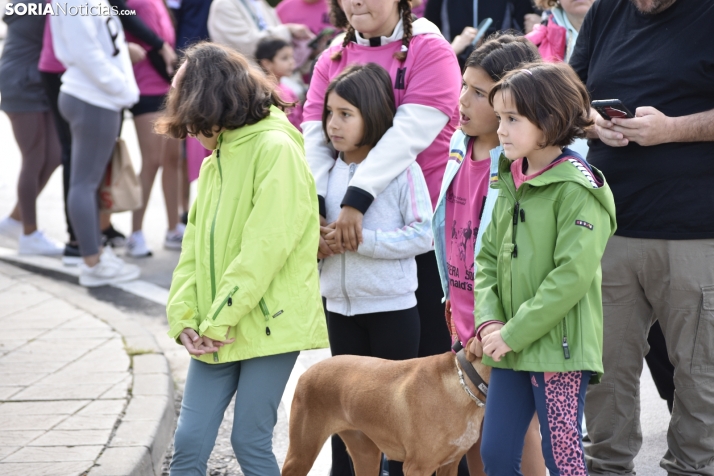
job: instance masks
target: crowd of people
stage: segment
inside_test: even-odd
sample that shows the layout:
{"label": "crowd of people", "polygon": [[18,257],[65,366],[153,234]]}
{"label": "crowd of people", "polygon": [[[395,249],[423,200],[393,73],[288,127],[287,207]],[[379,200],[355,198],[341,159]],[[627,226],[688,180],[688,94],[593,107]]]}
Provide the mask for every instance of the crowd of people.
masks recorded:
{"label": "crowd of people", "polygon": [[[597,475],[634,474],[634,459],[642,443],[639,419],[639,382],[644,356],[672,416],[661,466],[671,475],[714,475],[714,225],[711,219],[714,146],[714,53],[706,28],[714,23],[714,4],[689,0],[468,0],[284,0],[274,9],[264,0],[112,0],[110,4],[137,10],[137,17],[6,17],[8,35],[0,62],[0,93],[23,158],[16,209],[0,223],[0,232],[19,238],[19,253],[59,254],[81,265],[80,284],[93,286],[137,278],[139,270],[110,251],[120,237],[95,198],[120,132],[124,110],[132,112],[142,155],[143,207],[135,210],[126,254],[136,258],[151,255],[141,228],[145,207],[159,166],[167,211],[166,247],[183,250],[173,278],[167,311],[171,337],[192,355],[176,436],[171,475],[204,474],[225,408],[236,394],[232,444],[244,475],[279,475],[271,441],[279,401],[300,350],[330,346],[333,355],[354,354],[398,360],[447,353],[458,340],[492,367],[482,438],[467,453],[458,475]],[[69,240],[64,247],[38,231],[34,210],[36,197],[58,165],[63,164]],[[343,441],[332,437],[332,476],[351,475],[353,470]],[[192,166],[198,171],[198,195],[188,212],[182,191]],[[590,107],[591,100],[620,99],[607,116]],[[384,469],[392,476],[403,475],[401,463],[389,460]],[[476,28],[485,18],[492,20],[486,33]]]}

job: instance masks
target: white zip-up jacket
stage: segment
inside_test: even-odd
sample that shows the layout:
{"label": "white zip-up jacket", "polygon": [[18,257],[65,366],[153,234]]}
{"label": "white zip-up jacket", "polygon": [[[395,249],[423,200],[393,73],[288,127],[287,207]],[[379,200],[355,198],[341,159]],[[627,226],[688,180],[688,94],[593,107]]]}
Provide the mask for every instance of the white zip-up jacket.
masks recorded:
{"label": "white zip-up jacket", "polygon": [[[348,316],[408,309],[416,305],[415,291],[418,284],[415,256],[433,250],[433,237],[431,229],[432,211],[430,197],[424,177],[418,164],[412,163],[408,168],[394,179],[376,198],[363,217],[363,242],[356,252],[349,252],[325,258],[322,266],[320,281],[322,295],[326,298],[328,311]],[[326,198],[326,218],[328,223],[334,222],[339,216],[342,200],[351,178],[358,168],[357,164],[346,164],[340,157],[329,174]]]}
{"label": "white zip-up jacket", "polygon": [[[105,0],[66,0],[67,15],[60,11],[59,15],[50,16],[53,46],[56,57],[68,69],[62,76],[61,91],[90,104],[106,109],[118,111],[133,106],[139,99],[139,91],[134,75],[121,22],[117,16],[111,14],[111,6]],[[69,9],[73,7],[81,7],[94,13],[86,15],[71,15]],[[53,0],[53,8],[58,11],[57,0]],[[64,0],[60,4],[66,5]]]}

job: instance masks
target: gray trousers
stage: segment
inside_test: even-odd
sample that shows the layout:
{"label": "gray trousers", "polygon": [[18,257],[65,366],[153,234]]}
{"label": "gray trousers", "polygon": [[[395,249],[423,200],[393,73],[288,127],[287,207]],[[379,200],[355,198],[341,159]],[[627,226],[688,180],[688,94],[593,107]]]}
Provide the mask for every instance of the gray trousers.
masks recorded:
{"label": "gray trousers", "polygon": [[170,471],[170,476],[205,476],[209,457],[212,451],[224,413],[235,393],[236,397],[231,443],[243,473],[247,476],[280,476],[280,471],[272,449],[273,430],[277,422],[277,412],[279,403],[299,352],[292,352],[223,364],[209,364],[192,359],[190,363],[174,443],[174,451]]}
{"label": "gray trousers", "polygon": [[121,112],[97,107],[68,94],[60,92],[58,102],[60,112],[70,125],[72,141],[70,186],[67,202],[69,217],[77,239],[82,256],[91,256],[97,254],[101,245],[101,232],[99,223],[98,190],[112,155],[121,125]]}
{"label": "gray trousers", "polygon": [[700,240],[661,240],[628,238],[616,236],[609,241],[602,261],[604,322],[604,375],[601,384],[590,386],[587,393],[585,411],[588,432],[592,443],[585,451],[590,475],[635,475],[633,460],[641,448],[642,438],[640,423],[640,377],[643,365],[643,356],[648,352],[647,335],[652,323],[658,319],[666,340],[669,358],[674,367],[675,397],[667,438],[668,450],[659,464],[671,475],[697,475],[714,476],[714,239]]}

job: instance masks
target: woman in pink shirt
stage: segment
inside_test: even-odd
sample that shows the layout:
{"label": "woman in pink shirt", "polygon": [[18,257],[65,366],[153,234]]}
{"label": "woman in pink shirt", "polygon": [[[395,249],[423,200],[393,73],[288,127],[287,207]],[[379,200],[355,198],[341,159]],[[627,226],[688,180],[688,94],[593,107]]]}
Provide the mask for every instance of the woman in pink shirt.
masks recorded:
{"label": "woman in pink shirt", "polygon": [[[322,217],[329,172],[335,163],[335,152],[325,139],[320,122],[327,87],[331,80],[350,64],[378,63],[389,72],[392,82],[397,110],[392,126],[369,153],[352,178],[342,203],[343,207],[335,223],[338,241],[345,250],[356,251],[361,241],[362,218],[374,199],[387,185],[416,161],[421,167],[429,189],[432,206],[436,202],[448,154],[449,141],[458,123],[458,101],[461,79],[458,63],[451,47],[432,23],[424,19],[412,20],[410,1],[356,0],[331,0],[331,13],[335,26],[347,30],[344,42],[325,51],[317,61],[304,109],[302,128],[304,133],[307,159],[316,181]],[[449,333],[442,318],[444,311],[440,281],[434,253],[431,251],[416,257],[419,283],[416,293],[421,327],[419,357],[448,351],[450,347]],[[330,256],[332,252],[322,239],[320,250],[323,256]],[[339,454],[341,441],[333,442],[333,455]],[[333,456],[333,475],[341,474],[336,470]]]}
{"label": "woman in pink shirt", "polygon": [[288,24],[292,23],[305,25],[316,35],[326,28],[334,28],[330,21],[329,9],[327,0],[283,0],[276,6],[276,12],[280,20],[284,24]]}
{"label": "woman in pink shirt", "polygon": [[[168,227],[163,246],[168,249],[180,250],[185,226],[179,220],[178,169],[180,150],[180,142],[154,133],[153,125],[158,116],[170,87],[166,66],[157,55],[150,52],[151,47],[127,32],[127,40],[141,46],[148,52],[143,59],[133,65],[134,73],[140,92],[140,101],[131,108],[142,155],[142,166],[140,176],[143,192],[143,203],[141,208],[133,211],[133,232],[127,242],[127,253],[133,257],[146,257],[152,255],[142,231],[142,223],[151,191],[158,169],[162,167],[162,185],[167,213]],[[167,9],[162,0],[127,0],[127,6],[135,11],[151,30],[173,47],[175,43],[175,32]]]}

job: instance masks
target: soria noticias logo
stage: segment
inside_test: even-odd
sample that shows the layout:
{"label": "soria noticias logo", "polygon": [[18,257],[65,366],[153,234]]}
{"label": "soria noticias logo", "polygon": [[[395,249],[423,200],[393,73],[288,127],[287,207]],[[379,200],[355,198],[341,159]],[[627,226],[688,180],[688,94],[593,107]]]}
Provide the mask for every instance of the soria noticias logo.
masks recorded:
{"label": "soria noticias logo", "polygon": [[98,5],[92,5],[86,4],[69,6],[67,3],[19,3],[18,4],[10,3],[6,4],[5,9],[5,15],[51,15],[55,16],[59,15],[80,16],[101,16],[118,15],[123,16],[136,15],[135,10],[119,10],[116,6],[112,6],[104,4]]}

